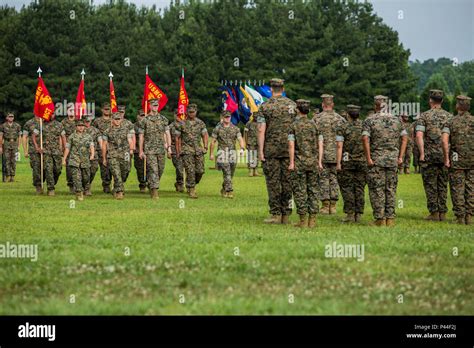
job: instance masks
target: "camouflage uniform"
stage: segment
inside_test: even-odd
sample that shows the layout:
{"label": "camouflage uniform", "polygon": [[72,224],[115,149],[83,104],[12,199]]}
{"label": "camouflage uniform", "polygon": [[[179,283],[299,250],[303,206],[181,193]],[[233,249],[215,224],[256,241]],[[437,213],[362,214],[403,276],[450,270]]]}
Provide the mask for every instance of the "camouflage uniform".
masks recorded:
{"label": "camouflage uniform", "polygon": [[[450,188],[454,214],[458,219],[465,220],[466,224],[470,224],[474,211],[474,116],[467,111],[459,111],[457,115],[450,119],[443,127],[442,132],[449,134],[449,143],[450,145],[449,154],[451,166],[449,172],[449,176]],[[470,98],[463,96],[457,96],[458,102],[470,105]]]}
{"label": "camouflage uniform", "polygon": [[330,201],[333,208],[331,209],[335,209],[335,204],[338,199],[338,186],[336,164],[336,154],[337,150],[336,139],[336,130],[345,122],[345,119],[334,111],[324,111],[314,116],[318,128],[323,133],[324,140],[323,168],[319,178],[320,188],[319,197],[322,202],[323,200],[323,205]]}
{"label": "camouflage uniform", "polygon": [[201,139],[207,132],[206,125],[202,120],[195,118],[192,122],[189,118],[175,127],[175,135],[181,138],[181,156],[183,165],[186,172],[186,187],[189,189],[195,187],[200,181],[204,173],[204,155],[203,148],[201,145]]}
{"label": "camouflage uniform", "polygon": [[[121,124],[121,127],[125,127],[127,129],[128,133],[128,134],[132,134],[131,137],[133,138],[135,135],[135,127],[133,123],[127,119],[124,118]],[[124,183],[125,183],[128,177],[131,170],[131,159],[128,163],[129,165],[128,169],[126,173]]]}
{"label": "camouflage uniform", "polygon": [[447,198],[448,171],[444,164],[441,140],[441,132],[444,125],[452,118],[452,114],[440,108],[435,108],[422,113],[416,124],[415,131],[423,133],[424,147],[424,162],[420,162],[422,178],[427,200],[427,207],[430,213],[446,213],[448,209],[446,204]]}
{"label": "camouflage uniform", "polygon": [[[402,117],[401,116],[400,121],[404,129],[405,129],[408,135],[407,140],[406,151],[404,157],[403,162],[401,166],[399,166],[400,172],[404,170],[406,174],[409,174],[410,162],[413,147],[412,126],[410,122],[408,121],[404,121]],[[401,146],[401,141],[400,144]]]}
{"label": "camouflage uniform", "polygon": [[42,183],[41,182],[41,157],[39,153],[37,153],[34,145],[32,136],[35,129],[40,129],[40,122],[38,118],[34,117],[29,120],[24,124],[23,129],[23,136],[28,136],[28,151],[30,162],[30,166],[32,170],[33,184],[37,189],[41,188]]}
{"label": "camouflage uniform", "polygon": [[143,134],[144,140],[143,150],[146,156],[146,168],[148,188],[151,190],[154,189],[159,189],[160,180],[164,170],[165,164],[166,149],[165,148],[164,139],[166,131],[169,131],[169,121],[162,115],[158,113],[155,114],[151,113],[139,123],[139,134]]}
{"label": "camouflage uniform", "polygon": [[92,138],[94,142],[95,153],[94,154],[94,158],[91,162],[90,173],[90,180],[89,184],[86,188],[86,192],[87,191],[90,193],[91,186],[99,167],[99,158],[101,158],[101,148],[99,144],[99,139],[101,138],[101,134],[99,130],[95,127],[91,125],[85,129],[85,133],[90,135]]}
{"label": "camouflage uniform", "polygon": [[[71,119],[67,117],[61,121],[61,123],[65,132],[66,138],[66,140],[75,132],[76,128],[76,122],[75,118]],[[72,168],[70,168],[67,164],[66,169],[66,173],[67,185],[71,188],[73,187],[72,170],[73,172]]]}
{"label": "camouflage uniform", "polygon": [[408,134],[410,134],[412,138],[411,140],[413,145],[412,144],[413,160],[413,165],[415,168],[415,173],[420,172],[419,165],[419,157],[420,155],[417,143],[416,142],[416,127],[417,121],[416,121],[411,124],[410,133]]}
{"label": "camouflage uniform", "polygon": [[216,161],[217,169],[223,171],[223,177],[222,192],[227,192],[225,193],[233,192],[232,181],[237,163],[238,156],[236,152],[236,141],[242,138],[239,128],[232,124],[227,127],[222,125],[213,129],[212,138],[216,139],[218,143],[218,148]]}
{"label": "camouflage uniform", "polygon": [[[54,191],[56,185],[62,170],[62,157],[63,153],[62,148],[62,136],[65,136],[65,132],[61,123],[56,120],[51,120],[51,121],[43,123],[43,147],[44,169],[45,179],[48,191]],[[33,130],[37,137],[37,142],[39,145],[39,138],[40,130],[37,128]]]}
{"label": "camouflage uniform", "polygon": [[338,174],[338,180],[344,204],[344,213],[350,215],[355,215],[354,219],[364,213],[365,199],[365,188],[367,181],[367,165],[364,153],[363,145],[361,141],[363,126],[363,122],[359,119],[354,119],[348,116],[348,121],[342,124],[337,131],[336,141],[343,142],[343,150],[341,165],[341,170]]}
{"label": "camouflage uniform", "polygon": [[109,167],[114,180],[114,184],[113,193],[115,194],[120,192],[124,192],[124,184],[127,178],[129,171],[131,159],[130,158],[130,149],[129,140],[132,139],[134,132],[126,123],[124,126],[123,122],[117,127],[112,124],[104,133],[102,136],[103,141],[107,141],[107,155],[108,167]]}
{"label": "camouflage uniform", "polygon": [[258,123],[253,121],[249,121],[245,126],[244,131],[247,135],[247,144],[246,142],[248,161],[248,169],[256,169],[258,166]]}
{"label": "camouflage uniform", "polygon": [[288,135],[288,141],[295,143],[295,168],[291,173],[291,182],[298,215],[305,215],[307,214],[314,215],[318,213],[319,209],[317,193],[318,183],[318,154],[319,152],[318,141],[324,141],[322,134],[313,120],[308,119],[307,115],[304,116],[298,115],[290,127]]}
{"label": "camouflage uniform", "polygon": [[[289,163],[289,155],[287,143],[288,131],[296,116],[296,103],[288,98],[283,96],[273,96],[260,106],[259,110],[255,116],[258,124],[266,124],[265,138],[264,143],[264,153],[265,161],[262,166],[266,181],[268,196],[269,211],[272,216],[284,216],[288,217],[292,211],[291,204],[292,192],[290,180],[290,174],[288,169]],[[271,85],[279,86],[283,86],[283,81],[275,79],[271,81]]]}
{"label": "camouflage uniform", "polygon": [[[134,166],[136,170],[137,175],[137,179],[139,183],[139,188],[143,191],[146,187],[145,171],[144,164],[144,160],[139,158],[139,148],[138,143],[137,144],[134,150]],[[135,121],[134,128],[135,134],[139,134],[139,121]],[[137,141],[138,142],[138,138]]]}
{"label": "camouflage uniform", "polygon": [[[110,169],[108,166],[104,166],[102,162],[103,161],[99,161],[100,171],[103,189],[105,190],[103,191],[107,193],[110,188],[110,186],[112,178],[111,174]],[[111,117],[106,117],[102,116],[98,118],[97,118],[92,122],[92,126],[93,126],[99,130],[100,134],[102,134],[110,127],[111,123]]]}
{"label": "camouflage uniform", "polygon": [[5,166],[5,176],[10,177],[14,177],[16,173],[16,158],[18,150],[18,140],[22,133],[20,125],[18,123],[14,122],[10,125],[7,121],[0,126],[0,133],[3,137],[3,152],[6,161]]}
{"label": "camouflage uniform", "polygon": [[362,135],[370,138],[370,149],[371,155],[374,165],[368,168],[368,173],[367,178],[369,190],[369,195],[373,211],[373,215],[376,220],[394,219],[395,215],[396,193],[398,181],[397,171],[400,146],[399,137],[408,135],[398,118],[384,111],[379,111],[364,121]]}
{"label": "camouflage uniform", "polygon": [[84,131],[83,133],[74,132],[68,139],[66,145],[70,152],[69,153],[67,165],[71,168],[71,172],[74,190],[77,193],[81,193],[85,191],[90,182],[90,148],[94,146],[94,141],[91,136]]}

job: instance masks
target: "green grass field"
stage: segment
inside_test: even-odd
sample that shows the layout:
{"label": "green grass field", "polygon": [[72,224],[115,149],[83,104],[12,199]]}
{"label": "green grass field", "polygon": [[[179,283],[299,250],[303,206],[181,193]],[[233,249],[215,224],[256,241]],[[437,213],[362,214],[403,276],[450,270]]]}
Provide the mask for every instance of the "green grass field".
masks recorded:
{"label": "green grass field", "polygon": [[[453,214],[449,212],[449,222],[435,223],[421,220],[426,215],[425,200],[420,175],[400,175],[398,197],[403,207],[397,210],[397,226],[391,229],[368,226],[371,216],[370,203],[366,201],[366,213],[360,225],[344,225],[338,221],[342,218],[342,201],[338,202],[338,214],[319,217],[317,229],[299,230],[291,226],[268,226],[261,222],[267,215],[267,196],[263,177],[249,178],[245,167],[237,169],[234,181],[236,197],[232,200],[220,198],[221,172],[208,169],[198,189],[199,200],[192,200],[174,190],[174,170],[171,161],[167,160],[158,202],[151,201],[148,194],[139,194],[134,168],[126,185],[125,199],[120,202],[101,192],[100,175],[95,176],[94,195],[70,209],[70,201],[75,197],[67,192],[64,169],[54,197],[35,196],[28,160],[21,158],[15,183],[0,183],[0,243],[38,244],[38,260],[0,258],[0,314],[135,314],[144,315],[165,314],[404,314],[474,314],[474,260],[473,227],[452,225]],[[325,245],[334,243],[365,245],[364,261],[360,262],[353,258],[325,258]],[[297,221],[297,214],[292,214],[291,221]]]}

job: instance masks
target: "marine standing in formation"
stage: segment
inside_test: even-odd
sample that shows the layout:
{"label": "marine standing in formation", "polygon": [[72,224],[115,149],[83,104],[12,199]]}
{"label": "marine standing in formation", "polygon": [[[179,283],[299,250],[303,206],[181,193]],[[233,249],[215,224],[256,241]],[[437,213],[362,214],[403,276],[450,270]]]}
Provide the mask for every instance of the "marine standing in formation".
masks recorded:
{"label": "marine standing in formation", "polygon": [[100,131],[95,127],[91,125],[91,123],[94,117],[93,115],[89,115],[83,119],[86,127],[85,132],[91,136],[94,142],[94,148],[95,150],[94,157],[91,161],[90,176],[90,180],[88,184],[84,193],[85,196],[91,196],[92,194],[91,190],[91,186],[99,167],[99,158],[101,158],[101,153],[100,153],[102,146],[102,140]]}
{"label": "marine standing in formation", "polygon": [[167,152],[171,158],[171,138],[167,119],[163,115],[159,114],[158,109],[159,103],[158,99],[151,99],[150,104],[151,112],[139,123],[139,155],[141,159],[146,159],[146,176],[149,190],[152,199],[158,199],[158,192],[161,177],[164,171],[165,163],[165,156]]}
{"label": "marine standing in formation", "polygon": [[319,204],[317,195],[318,191],[318,173],[324,168],[322,163],[324,148],[324,139],[322,134],[313,120],[308,119],[308,114],[310,110],[310,101],[301,99],[296,100],[297,110],[297,115],[294,121],[290,126],[288,135],[289,157],[289,165],[288,169],[291,173],[291,181],[294,199],[296,204],[299,221],[295,226],[300,228],[307,227],[311,228],[315,227]]}
{"label": "marine standing in formation", "polygon": [[[390,114],[387,110],[387,103],[388,97],[379,95],[374,98],[375,102],[375,114],[364,121],[362,135],[363,145],[368,167],[368,173],[367,177],[369,190],[369,195],[373,211],[374,220],[374,225],[379,226],[394,226],[395,222],[395,214],[396,194],[398,179],[397,171],[398,167],[403,161],[407,140],[407,133],[398,118]],[[398,138],[402,137],[401,146]]]}
{"label": "marine standing in formation", "polygon": [[210,160],[214,160],[214,149],[216,142],[218,143],[216,161],[217,169],[222,171],[223,175],[223,182],[221,192],[222,197],[227,198],[234,198],[232,181],[238,160],[235,144],[239,140],[240,148],[240,156],[242,156],[244,151],[245,145],[241,134],[239,128],[231,123],[231,114],[228,110],[222,112],[223,119],[222,124],[214,129],[212,135],[212,140],[210,146]]}
{"label": "marine standing in formation", "polygon": [[364,212],[365,200],[365,188],[367,181],[367,163],[364,154],[363,146],[361,141],[363,124],[359,118],[360,112],[360,106],[354,105],[347,105],[347,122],[342,123],[336,133],[337,149],[337,161],[338,181],[344,203],[343,210],[346,215],[342,222],[360,222],[362,216]]}
{"label": "marine standing in formation", "polygon": [[441,140],[442,130],[445,124],[452,118],[452,114],[442,109],[443,94],[443,90],[430,90],[430,110],[422,113],[416,123],[416,139],[419,151],[419,162],[425,191],[427,199],[427,205],[430,215],[426,217],[426,220],[435,221],[444,221],[446,217],[447,207],[446,203],[447,199],[448,181],[448,171],[444,164],[444,160]]}
{"label": "marine standing in formation", "polygon": [[[111,112],[110,103],[104,103],[102,106],[102,116],[97,118],[92,122],[92,126],[93,126],[99,130],[100,134],[102,134],[110,127],[111,123]],[[103,191],[105,193],[111,193],[110,187],[111,181],[111,174],[108,166],[104,165],[102,161],[99,161],[100,171],[102,183]]]}
{"label": "marine standing in formation", "polygon": [[255,117],[251,117],[253,118],[245,125],[244,132],[244,138],[246,146],[247,153],[248,159],[247,157],[248,162],[247,166],[249,171],[248,176],[251,177],[257,177],[261,175],[258,172],[258,124]]}
{"label": "marine standing in formation", "polygon": [[85,125],[84,120],[80,119],[76,121],[76,130],[67,140],[66,147],[63,158],[63,165],[70,167],[73,184],[73,189],[79,202],[84,200],[84,192],[87,188],[90,182],[90,163],[94,158],[95,151],[94,146],[94,142],[91,136],[85,132]]}
{"label": "marine standing in formation", "polygon": [[171,157],[173,165],[175,169],[175,182],[174,184],[176,192],[184,192],[184,167],[182,157],[178,155],[176,145],[176,130],[179,124],[183,122],[176,108],[174,117],[175,117],[174,121],[170,123],[169,128],[170,128],[171,142]]}
{"label": "marine standing in formation", "polygon": [[[67,113],[67,118],[63,119],[61,123],[65,132],[66,140],[67,141],[71,135],[75,132],[76,128],[76,121],[75,117],[74,110],[73,108],[68,108]],[[74,193],[72,174],[73,168],[68,165],[66,165],[66,174],[67,184],[69,188],[71,193]]]}
{"label": "marine standing in formation", "polygon": [[453,210],[458,224],[462,224],[471,225],[474,212],[474,116],[469,113],[471,98],[459,94],[456,105],[457,115],[448,120],[442,129],[442,138],[444,161],[446,167],[449,168],[449,175],[450,189],[453,206]]}
{"label": "marine standing in formation", "polygon": [[256,115],[259,131],[258,136],[259,158],[262,162],[263,170],[265,176],[268,195],[269,199],[270,217],[264,221],[265,223],[276,224],[288,224],[290,215],[292,210],[291,204],[292,192],[289,173],[288,169],[289,165],[289,155],[287,143],[288,137],[288,130],[296,115],[296,103],[288,98],[283,96],[284,86],[284,81],[280,79],[271,79],[270,84],[273,96],[261,105]]}
{"label": "marine standing in formation", "polygon": [[16,167],[17,153],[19,152],[19,148],[21,140],[21,127],[18,123],[14,122],[14,113],[7,113],[6,121],[0,127],[0,155],[4,155],[6,160],[5,167],[5,174],[7,182],[14,182],[14,178],[16,174]]}
{"label": "marine standing in formation", "polygon": [[[137,178],[139,185],[140,192],[146,192],[146,182],[145,175],[144,160],[139,157],[139,148],[138,143],[135,146],[133,155],[134,159],[134,166],[136,170]],[[136,138],[139,133],[139,124],[145,116],[144,111],[141,109],[137,116],[136,122],[134,124],[134,129]]]}
{"label": "marine standing in formation", "polygon": [[197,197],[195,187],[200,182],[204,172],[204,156],[207,152],[208,144],[208,132],[205,123],[197,117],[197,104],[190,104],[188,107],[188,115],[187,119],[177,125],[175,129],[175,139],[177,156],[182,159],[182,161],[186,174],[186,187],[190,198],[196,199]]}
{"label": "marine standing in formation", "polygon": [[334,111],[334,107],[333,96],[328,94],[321,95],[322,101],[322,112],[314,116],[315,122],[322,133],[324,138],[324,148],[323,169],[320,174],[319,179],[320,188],[319,193],[319,197],[322,202],[321,214],[336,214],[336,204],[338,200],[338,186],[336,164],[337,161],[336,156],[337,151],[336,136],[336,130],[345,122],[345,119]]}
{"label": "marine standing in formation", "polygon": [[43,150],[41,150],[39,137],[40,133],[40,128],[34,128],[32,138],[35,147],[38,153],[43,153],[44,169],[44,174],[47,187],[47,196],[55,196],[55,188],[62,170],[62,156],[64,152],[64,148],[66,143],[66,134],[62,124],[53,118],[48,122],[43,122]]}

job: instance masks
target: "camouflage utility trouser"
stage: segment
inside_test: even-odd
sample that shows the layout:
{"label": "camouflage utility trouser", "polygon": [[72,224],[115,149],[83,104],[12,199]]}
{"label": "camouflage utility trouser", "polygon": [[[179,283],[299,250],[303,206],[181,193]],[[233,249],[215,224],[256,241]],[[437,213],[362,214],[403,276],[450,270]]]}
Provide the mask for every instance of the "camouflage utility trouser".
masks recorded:
{"label": "camouflage utility trouser", "polygon": [[85,191],[90,181],[90,168],[82,168],[69,166],[71,173],[73,183],[73,187],[75,192],[78,193]]}
{"label": "camouflage utility trouser", "polygon": [[319,192],[319,197],[322,202],[328,200],[337,201],[338,199],[338,185],[336,165],[335,163],[323,163],[323,169],[319,175],[319,183],[320,187]]}
{"label": "camouflage utility trouser", "polygon": [[317,194],[318,184],[318,171],[300,171],[296,170],[290,172],[290,175],[293,192],[293,195],[297,210],[298,215],[313,214],[317,214],[319,211],[319,207]]}
{"label": "camouflage utility trouser", "polygon": [[146,171],[147,181],[149,189],[159,189],[160,181],[162,175],[164,171],[165,163],[165,159],[164,154],[146,154],[146,163],[147,173]]}
{"label": "camouflage utility trouser", "polygon": [[100,161],[99,164],[100,168],[100,172],[102,184],[103,188],[108,187],[110,186],[112,178],[111,175],[110,169],[108,165],[106,166],[103,165],[102,161]]}
{"label": "camouflage utility trouser", "polygon": [[108,164],[114,183],[113,192],[116,193],[120,192],[124,192],[124,182],[126,181],[130,166],[130,162],[123,158],[108,158]]}
{"label": "camouflage utility trouser", "polygon": [[474,168],[469,169],[451,169],[449,172],[449,177],[451,196],[453,206],[453,210],[456,217],[463,217],[466,215],[474,215]]}
{"label": "camouflage utility trouser", "polygon": [[410,168],[410,162],[412,151],[412,147],[411,145],[407,145],[406,150],[403,161],[402,166],[401,164],[400,168]]}
{"label": "camouflage utility trouser", "polygon": [[[221,162],[217,162],[217,169],[222,171],[223,175],[223,180],[222,189],[226,192],[231,192],[233,191],[232,180],[233,177],[235,172],[236,166],[236,162],[227,162],[223,163]],[[185,175],[188,175],[187,171]]]}
{"label": "camouflage utility trouser", "polygon": [[396,193],[398,181],[397,167],[385,167],[373,166],[368,169],[367,179],[369,190],[369,196],[373,211],[373,215],[375,219],[395,218]]}
{"label": "camouflage utility trouser", "polygon": [[258,146],[247,146],[247,167],[250,169],[254,169],[258,167]]}
{"label": "camouflage utility trouser", "polygon": [[93,160],[89,162],[91,163],[90,171],[90,181],[88,185],[87,186],[86,190],[90,190],[91,188],[92,183],[98,170],[99,166],[99,161],[97,160]]}
{"label": "camouflage utility trouser", "polygon": [[172,161],[174,168],[175,166],[176,184],[181,185],[185,184],[184,183],[184,166],[183,161],[181,156],[179,157],[177,157],[174,153],[172,156]]}
{"label": "camouflage utility trouser", "polygon": [[419,167],[419,158],[420,154],[418,148],[418,147],[415,143],[413,146],[413,166],[415,167]]}
{"label": "camouflage utility trouser", "polygon": [[[16,172],[16,158],[18,150],[17,143],[19,142],[16,140],[9,143],[6,142],[3,146],[3,152],[5,159],[5,175],[8,176],[15,176]],[[1,147],[3,145],[1,144],[0,144]],[[9,146],[6,145],[8,144]]]}
{"label": "camouflage utility trouser", "polygon": [[202,154],[182,154],[182,164],[186,173],[186,187],[191,188],[195,187],[200,181],[204,173],[204,158]]}
{"label": "camouflage utility trouser", "polygon": [[275,215],[290,215],[292,210],[291,206],[292,190],[290,180],[290,173],[288,169],[289,163],[289,158],[267,158],[262,165],[263,171],[265,176],[268,195],[268,201],[270,214]]}
{"label": "camouflage utility trouser", "polygon": [[448,209],[446,204],[447,200],[448,182],[448,171],[444,164],[437,164],[422,162],[420,164],[423,183],[424,188],[427,200],[427,207],[430,213],[446,213]]}
{"label": "camouflage utility trouser", "polygon": [[343,167],[342,171],[338,173],[338,180],[344,204],[344,213],[349,214],[364,214],[365,198],[365,187],[367,183],[367,166],[365,162],[353,163],[350,170]]}
{"label": "camouflage utility trouser", "polygon": [[139,187],[142,188],[146,188],[145,171],[144,164],[144,160],[140,158],[138,153],[134,153],[134,166],[136,170],[137,175],[137,179],[139,183]]}
{"label": "camouflage utility trouser", "polygon": [[62,155],[58,155],[44,154],[44,164],[45,180],[47,185],[47,189],[50,191],[54,190],[57,183],[62,170]]}
{"label": "camouflage utility trouser", "polygon": [[39,153],[33,152],[29,152],[30,164],[30,166],[32,170],[33,186],[38,187],[42,186],[41,179],[41,157]]}

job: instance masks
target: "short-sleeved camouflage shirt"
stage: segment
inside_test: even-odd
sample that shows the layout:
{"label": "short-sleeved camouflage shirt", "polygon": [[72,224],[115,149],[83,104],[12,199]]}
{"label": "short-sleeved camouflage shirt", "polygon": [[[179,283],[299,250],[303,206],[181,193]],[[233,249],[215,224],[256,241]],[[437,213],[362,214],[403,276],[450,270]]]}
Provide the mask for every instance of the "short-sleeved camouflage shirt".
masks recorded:
{"label": "short-sleeved camouflage shirt", "polygon": [[324,137],[313,120],[308,119],[307,117],[297,116],[289,128],[288,137],[288,141],[293,141],[295,144],[295,166],[297,171],[317,171],[318,169],[319,150],[318,141],[324,141]]}
{"label": "short-sleeved camouflage shirt", "polygon": [[343,141],[343,151],[342,164],[346,169],[350,169],[352,162],[358,162],[358,164],[366,161],[363,146],[362,139],[363,123],[359,118],[354,120],[350,120],[341,124],[336,133],[336,141]]}
{"label": "short-sleeved camouflage shirt", "polygon": [[319,113],[317,117],[313,117],[318,128],[324,136],[324,146],[323,163],[336,163],[337,146],[336,141],[336,134],[337,130],[346,120],[341,116],[334,111],[324,111]]}
{"label": "short-sleeved camouflage shirt", "polygon": [[454,169],[474,169],[474,116],[467,111],[458,114],[445,123],[441,132],[449,134],[450,152],[450,157],[451,167]]}
{"label": "short-sleeved camouflage shirt", "polygon": [[107,141],[107,158],[109,159],[113,158],[118,159],[130,160],[130,150],[129,139],[131,139],[134,133],[134,130],[130,128],[128,124],[124,124],[122,120],[122,123],[118,126],[112,125],[106,130],[102,136],[102,140]]}
{"label": "short-sleeved camouflage shirt", "polygon": [[197,118],[193,120],[188,119],[183,122],[178,124],[175,129],[175,135],[181,138],[181,154],[202,154],[201,137],[205,134],[207,134],[207,129],[205,123],[201,120]]}
{"label": "short-sleeved camouflage shirt", "polygon": [[92,137],[84,132],[82,133],[74,132],[68,139],[66,145],[70,152],[68,158],[68,165],[72,167],[85,168],[90,168],[90,148],[94,146],[94,143]]}
{"label": "short-sleeved camouflage shirt", "polygon": [[166,152],[164,138],[166,131],[169,131],[169,121],[162,114],[156,113],[158,114],[150,114],[139,122],[139,133],[144,135],[144,149],[144,154],[163,154]]}
{"label": "short-sleeved camouflage shirt", "polygon": [[232,124],[228,126],[221,125],[218,127],[214,128],[212,135],[213,138],[217,140],[218,144],[218,150],[236,150],[236,141],[242,138],[239,128]]}
{"label": "short-sleeved camouflage shirt", "polygon": [[[56,156],[62,156],[62,136],[65,135],[65,132],[62,124],[56,120],[51,120],[53,121],[43,123],[43,153]],[[37,136],[37,140],[38,146],[40,141],[39,137],[40,133],[40,129],[35,127],[34,132]]]}
{"label": "short-sleeved camouflage shirt", "polygon": [[14,122],[13,121],[11,125],[7,122],[6,122],[1,125],[0,126],[0,133],[3,137],[4,142],[3,146],[7,149],[17,149],[18,147],[18,140],[22,133],[21,131],[21,127],[18,123]]}

